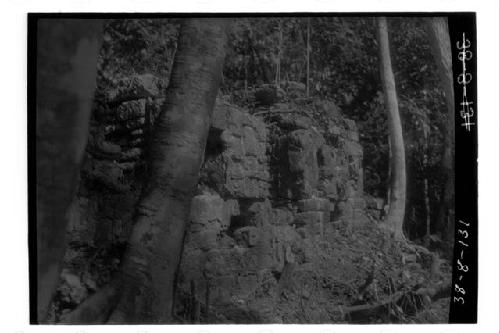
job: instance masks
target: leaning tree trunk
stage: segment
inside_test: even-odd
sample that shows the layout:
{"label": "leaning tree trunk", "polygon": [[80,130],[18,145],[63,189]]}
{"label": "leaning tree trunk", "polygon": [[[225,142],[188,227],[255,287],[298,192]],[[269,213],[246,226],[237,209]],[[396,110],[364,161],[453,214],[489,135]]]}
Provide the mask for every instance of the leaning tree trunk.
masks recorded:
{"label": "leaning tree trunk", "polygon": [[184,233],[187,222],[191,199],[197,184],[199,172],[203,159],[211,115],[222,76],[222,69],[225,51],[227,19],[190,19],[183,22],[169,85],[166,96],[166,102],[155,124],[152,135],[149,153],[150,159],[150,176],[136,211],[135,223],[129,242],[122,269],[122,280],[121,297],[109,320],[110,323],[171,323],[175,277],[182,250]]}
{"label": "leaning tree trunk", "polygon": [[36,119],[37,227],[37,319],[40,323],[45,320],[52,297],[56,289],[59,279],[61,263],[65,248],[65,234],[69,219],[69,210],[77,188],[81,161],[87,141],[89,121],[96,80],[97,58],[100,43],[102,23],[96,20],[56,19],[40,19],[37,26]]}
{"label": "leaning tree trunk", "polygon": [[379,52],[380,74],[384,92],[385,102],[388,114],[390,143],[391,149],[391,184],[389,210],[386,220],[388,224],[393,232],[396,239],[404,239],[403,224],[405,212],[406,188],[406,180],[405,153],[401,122],[399,114],[397,96],[395,86],[395,82],[392,68],[389,44],[387,21],[385,17],[377,18]]}
{"label": "leaning tree trunk", "polygon": [[427,19],[427,30],[429,35],[431,48],[433,56],[438,68],[438,72],[442,88],[445,94],[447,107],[446,128],[444,142],[445,147],[442,162],[442,166],[445,171],[445,178],[444,187],[442,190],[441,203],[436,227],[444,235],[453,234],[453,229],[448,223],[454,221],[453,211],[454,207],[454,161],[455,111],[453,82],[451,44],[448,29],[447,18],[441,17],[436,17]]}

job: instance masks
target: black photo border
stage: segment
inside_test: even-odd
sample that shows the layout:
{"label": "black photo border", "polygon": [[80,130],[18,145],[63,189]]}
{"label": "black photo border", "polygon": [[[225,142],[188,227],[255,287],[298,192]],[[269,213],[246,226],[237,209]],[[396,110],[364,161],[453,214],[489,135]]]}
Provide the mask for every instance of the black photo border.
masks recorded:
{"label": "black photo border", "polygon": [[[456,117],[455,122],[455,238],[449,319],[449,323],[477,323],[478,259],[478,199],[477,176],[477,97],[476,12],[296,12],[286,13],[274,12],[232,13],[111,13],[28,13],[27,57],[28,119],[27,125],[28,147],[28,224],[30,324],[37,325],[37,266],[36,185],[37,181],[36,170],[36,116],[37,20],[44,18],[113,19],[122,18],[147,18],[234,17],[316,17],[320,16],[355,17],[447,17],[453,58],[453,69]],[[468,100],[473,102],[474,115],[473,120],[474,124],[469,132],[462,126],[463,120],[460,114],[463,87],[459,84],[457,78],[462,72],[462,63],[458,58],[457,42],[461,42],[464,32],[471,43],[472,58],[467,64],[467,72],[473,76],[468,86]],[[462,223],[460,221],[467,223],[467,249],[458,241],[464,242]],[[454,301],[454,297],[463,297],[464,303]],[[467,265],[467,272],[463,271],[463,265]],[[462,270],[457,261],[461,259]]]}

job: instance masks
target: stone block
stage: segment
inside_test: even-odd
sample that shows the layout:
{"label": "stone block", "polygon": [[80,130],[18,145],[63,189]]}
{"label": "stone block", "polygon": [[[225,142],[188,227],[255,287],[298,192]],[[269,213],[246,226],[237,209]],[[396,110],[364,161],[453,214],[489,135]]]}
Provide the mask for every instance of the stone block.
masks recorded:
{"label": "stone block", "polygon": [[340,218],[349,219],[353,218],[354,214],[353,206],[352,208],[352,203],[349,201],[338,201],[335,209],[336,213],[335,216]]}
{"label": "stone block", "polygon": [[268,196],[268,183],[270,176],[268,171],[267,160],[263,160],[253,156],[245,156],[227,155],[225,161],[225,180],[223,187],[228,191],[231,196],[238,198],[262,198]]}
{"label": "stone block", "polygon": [[207,277],[212,278],[226,275],[231,273],[232,270],[236,268],[241,268],[231,259],[238,256],[232,255],[232,249],[211,249],[203,253],[206,255],[199,255],[200,260],[196,268],[204,273]]}
{"label": "stone block", "polygon": [[319,148],[317,156],[318,158],[318,164],[320,168],[322,178],[323,177],[332,177],[336,175],[335,168],[336,163],[335,154],[335,150],[332,146],[324,145]]}
{"label": "stone block", "polygon": [[240,246],[249,247],[253,247],[257,245],[260,239],[260,232],[259,228],[252,226],[248,226],[241,228],[237,229],[234,233],[234,237],[236,241]]}
{"label": "stone block", "polygon": [[205,229],[190,235],[190,241],[194,247],[197,247],[204,251],[209,251],[207,250],[213,249],[217,247],[217,242],[218,230],[214,229]]}
{"label": "stone block", "polygon": [[348,200],[351,204],[354,209],[364,210],[366,207],[366,203],[364,199],[362,198],[357,197],[349,199]]}
{"label": "stone block", "polygon": [[250,177],[258,177],[259,173],[262,173],[263,166],[261,164],[255,156],[246,156],[243,162],[244,172],[245,172],[245,176]]}
{"label": "stone block", "polygon": [[191,202],[190,217],[190,221],[193,223],[198,223],[204,225],[211,221],[216,221],[223,222],[225,217],[224,200],[217,195],[207,194],[202,194],[194,197]]}
{"label": "stone block", "polygon": [[330,201],[327,199],[323,198],[311,197],[313,198],[303,199],[298,201],[298,208],[300,212],[317,211],[329,211],[330,209]]}
{"label": "stone block", "polygon": [[232,216],[236,216],[240,214],[239,205],[237,200],[233,199],[230,199],[224,202],[224,213],[223,218],[220,222],[221,228],[222,230],[226,230],[229,228],[230,222]]}
{"label": "stone block", "polygon": [[267,128],[265,123],[261,120],[255,117],[251,117],[253,118],[253,126],[257,135],[257,139],[261,142],[265,142],[267,138]]}
{"label": "stone block", "polygon": [[322,236],[324,235],[324,227],[325,225],[323,220],[319,222],[321,223],[311,225],[307,225],[305,228],[309,236],[309,237]]}
{"label": "stone block", "polygon": [[220,138],[229,154],[232,155],[244,156],[245,154],[242,138],[241,138],[239,133],[238,132],[234,132],[231,130],[226,129],[221,133]]}
{"label": "stone block", "polygon": [[297,214],[294,220],[293,224],[299,227],[301,226],[310,225],[322,224],[326,221],[329,214],[321,211],[310,211],[306,212],[302,212]]}
{"label": "stone block", "polygon": [[318,132],[307,129],[300,129],[290,132],[288,135],[288,139],[290,147],[295,148],[300,148],[316,150],[324,143],[324,138]]}
{"label": "stone block", "polygon": [[318,188],[324,193],[327,198],[336,200],[337,198],[338,200],[338,192],[337,183],[335,179],[324,179],[322,180],[321,180]]}
{"label": "stone block", "polygon": [[[256,136],[256,135],[255,131],[250,127],[246,126],[242,128],[242,136],[243,144],[246,156],[247,155],[254,156],[258,156],[263,153],[263,144],[259,142]],[[265,150],[265,145],[264,148]]]}
{"label": "stone block", "polygon": [[239,179],[244,179],[246,175],[246,171],[242,163],[227,163],[226,170],[226,177],[230,179],[230,180]]}
{"label": "stone block", "polygon": [[286,209],[276,208],[277,209],[273,209],[273,213],[272,224],[277,225],[287,225],[292,223],[293,221],[293,214],[290,210]]}
{"label": "stone block", "polygon": [[260,202],[256,202],[249,206],[247,213],[247,224],[255,226],[264,226],[272,223],[273,219],[273,212],[272,207],[270,201],[266,199],[265,201]]}
{"label": "stone block", "polygon": [[226,211],[229,216],[236,216],[240,214],[240,210],[238,201],[235,199],[230,199],[226,201],[225,200],[224,204]]}
{"label": "stone block", "polygon": [[226,234],[227,233],[222,233],[218,236],[217,243],[217,248],[224,249],[228,249],[233,248],[236,243],[234,239]]}
{"label": "stone block", "polygon": [[272,234],[272,238],[277,239],[284,243],[291,243],[289,244],[296,242],[299,238],[299,236],[296,230],[293,225],[282,225],[278,226],[272,226],[272,227],[271,231],[264,229],[263,233]]}

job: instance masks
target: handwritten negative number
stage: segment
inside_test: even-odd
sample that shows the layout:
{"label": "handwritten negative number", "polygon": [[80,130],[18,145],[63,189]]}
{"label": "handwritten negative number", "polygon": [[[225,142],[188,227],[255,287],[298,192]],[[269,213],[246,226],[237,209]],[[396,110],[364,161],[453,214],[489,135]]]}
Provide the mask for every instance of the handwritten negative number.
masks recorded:
{"label": "handwritten negative number", "polygon": [[463,265],[460,261],[461,260],[457,259],[458,269],[459,270],[464,272],[468,272],[468,270],[469,270],[467,265]]}
{"label": "handwritten negative number", "polygon": [[455,285],[455,292],[458,292],[464,295],[466,294],[464,293],[466,293],[464,288],[458,286],[460,285],[456,284]]}

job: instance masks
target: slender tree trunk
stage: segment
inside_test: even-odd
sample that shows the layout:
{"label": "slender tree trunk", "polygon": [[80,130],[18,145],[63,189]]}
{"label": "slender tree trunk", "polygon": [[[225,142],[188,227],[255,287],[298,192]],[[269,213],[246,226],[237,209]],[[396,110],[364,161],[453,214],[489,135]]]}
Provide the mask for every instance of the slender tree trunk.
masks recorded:
{"label": "slender tree trunk", "polygon": [[283,37],[282,26],[282,22],[280,18],[278,21],[278,52],[277,61],[276,82],[276,87],[280,89],[281,73],[281,65],[282,47]]}
{"label": "slender tree trunk", "polygon": [[248,96],[248,58],[246,54],[244,56],[244,97],[247,98]]}
{"label": "slender tree trunk", "polygon": [[385,17],[377,18],[379,52],[380,72],[384,93],[386,106],[388,114],[390,143],[392,156],[390,161],[391,165],[391,194],[389,211],[387,218],[387,222],[393,232],[396,239],[404,239],[403,228],[403,224],[405,212],[406,188],[406,180],[405,153],[401,122],[399,114],[398,104],[394,78],[392,68],[389,44],[387,21]]}
{"label": "slender tree trunk", "polygon": [[310,44],[310,18],[307,18],[307,36],[306,55],[306,61],[307,65],[306,74],[306,97],[309,97],[310,93]]}
{"label": "slender tree trunk", "polygon": [[388,156],[389,160],[388,167],[388,178],[387,185],[386,204],[389,205],[390,205],[391,191],[392,171],[392,162],[391,164],[392,159],[392,155],[391,138],[389,134],[387,138],[388,140]]}
{"label": "slender tree trunk", "polygon": [[428,131],[424,129],[424,154],[422,163],[423,167],[424,194],[425,211],[426,223],[426,230],[425,244],[428,248],[430,244],[431,225],[430,208],[429,193],[429,189],[427,173],[428,167]]}
{"label": "slender tree trunk", "polygon": [[448,220],[454,221],[454,166],[455,111],[452,68],[452,59],[450,39],[447,18],[441,17],[436,17],[427,19],[427,30],[429,35],[432,54],[438,67],[438,71],[442,88],[445,94],[447,107],[447,125],[445,135],[444,144],[445,148],[442,160],[442,166],[446,174],[446,178],[442,192],[441,202],[437,224],[437,228],[445,235],[454,230],[447,223]]}
{"label": "slender tree trunk", "polygon": [[109,323],[171,323],[175,276],[182,250],[184,232],[187,222],[191,198],[198,182],[199,170],[203,160],[211,115],[222,76],[222,68],[225,50],[227,19],[189,19],[183,22],[164,107],[156,121],[151,140],[150,155],[151,174],[137,208],[135,223],[129,242],[122,269],[122,294],[117,306],[110,318]]}
{"label": "slender tree trunk", "polygon": [[88,135],[88,128],[95,87],[97,67],[97,58],[100,45],[102,22],[97,20],[57,19],[40,19],[37,28],[37,60],[36,125],[37,219],[37,317],[39,322],[44,322],[53,295],[58,285],[61,263],[65,249],[65,234],[69,219],[70,206],[74,198],[78,186],[80,167]]}
{"label": "slender tree trunk", "polygon": [[431,231],[430,226],[431,228],[430,209],[430,205],[428,191],[428,180],[426,176],[424,176],[424,195],[425,207],[426,225],[426,229],[425,244],[428,248],[430,244],[430,237]]}

